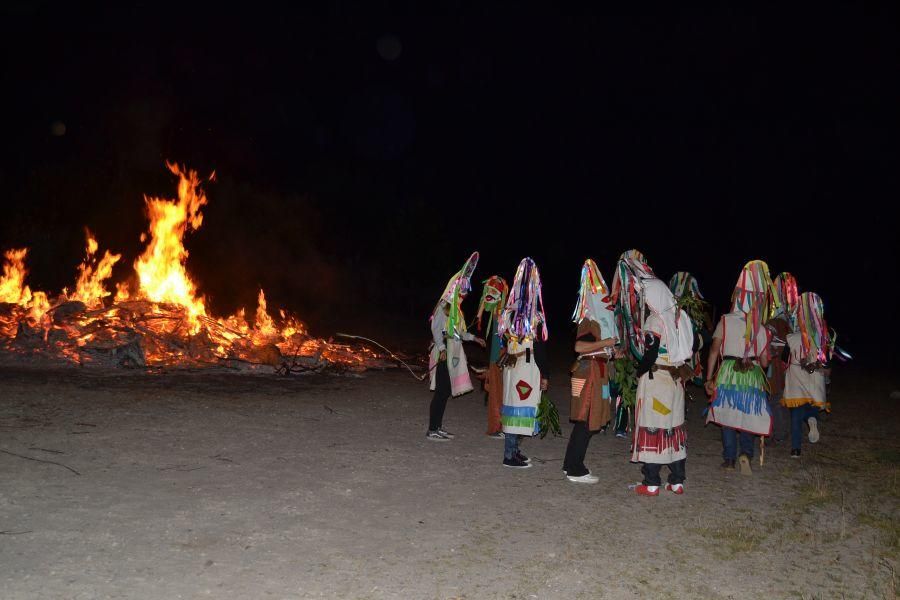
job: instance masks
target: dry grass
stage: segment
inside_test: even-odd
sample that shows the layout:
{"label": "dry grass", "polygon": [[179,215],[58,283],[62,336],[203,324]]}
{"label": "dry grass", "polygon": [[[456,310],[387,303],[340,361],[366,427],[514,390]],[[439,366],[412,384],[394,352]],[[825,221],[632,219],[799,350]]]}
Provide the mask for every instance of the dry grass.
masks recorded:
{"label": "dry grass", "polygon": [[728,558],[733,558],[743,553],[750,552],[757,550],[765,540],[768,534],[764,525],[749,518],[745,520],[733,520],[713,525],[709,525],[695,529],[695,532],[717,548],[725,551]]}

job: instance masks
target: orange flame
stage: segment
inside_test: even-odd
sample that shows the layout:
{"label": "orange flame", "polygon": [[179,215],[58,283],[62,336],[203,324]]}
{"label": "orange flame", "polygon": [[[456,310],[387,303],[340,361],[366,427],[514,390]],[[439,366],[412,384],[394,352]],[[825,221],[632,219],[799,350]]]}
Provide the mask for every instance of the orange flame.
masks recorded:
{"label": "orange flame", "polygon": [[[309,337],[304,323],[280,309],[277,317],[270,316],[264,291],[260,288],[255,318],[250,325],[243,308],[227,318],[211,319],[204,300],[186,269],[188,253],[184,246],[184,235],[200,227],[203,219],[200,209],[208,202],[196,172],[167,163],[169,170],[178,177],[178,199],[144,197],[150,224],[140,241],[147,243],[142,254],[134,263],[136,283],[117,282],[115,300],[119,304],[103,308],[112,292],[105,287],[122,255],[106,252],[98,258],[99,243],[88,230],[85,259],[79,267],[74,293],[69,295],[66,289],[51,299],[46,292],[33,291],[25,284],[27,248],[6,250],[0,285],[0,303],[13,305],[0,308],[0,347],[30,347],[56,353],[80,364],[94,362],[99,355],[115,361],[126,359],[140,365],[203,364],[216,359],[241,359],[255,365],[266,364],[288,369],[287,357],[296,365],[297,357],[343,364],[351,368],[364,368],[368,360],[378,360],[376,353]],[[93,311],[65,304],[75,299]]]}
{"label": "orange flame", "polygon": [[194,334],[201,328],[198,317],[207,315],[204,299],[197,296],[196,286],[187,274],[185,265],[188,253],[183,244],[184,235],[189,231],[198,229],[202,223],[201,207],[207,203],[206,196],[200,188],[200,181],[196,172],[190,169],[186,174],[176,165],[167,162],[167,166],[172,173],[179,177],[178,200],[146,197],[145,201],[150,222],[149,233],[150,239],[144,253],[135,261],[134,266],[138,276],[141,295],[152,301],[175,304],[184,307]]}
{"label": "orange flame", "polygon": [[102,299],[112,294],[104,287],[104,281],[110,278],[112,274],[112,268],[122,255],[112,254],[107,250],[99,263],[95,257],[99,245],[90,231],[86,231],[87,239],[86,257],[84,261],[79,267],[79,274],[75,292],[69,299],[81,301],[90,308],[102,305]]}
{"label": "orange flame", "polygon": [[258,295],[258,308],[257,308],[255,324],[257,332],[263,336],[272,336],[277,335],[278,331],[271,316],[267,312],[267,306],[264,292],[261,288]]}
{"label": "orange flame", "polygon": [[3,274],[0,278],[0,302],[15,304],[27,304],[31,297],[30,289],[24,283],[27,270],[23,264],[28,251],[27,248],[9,250],[4,253],[5,261],[3,267]]}

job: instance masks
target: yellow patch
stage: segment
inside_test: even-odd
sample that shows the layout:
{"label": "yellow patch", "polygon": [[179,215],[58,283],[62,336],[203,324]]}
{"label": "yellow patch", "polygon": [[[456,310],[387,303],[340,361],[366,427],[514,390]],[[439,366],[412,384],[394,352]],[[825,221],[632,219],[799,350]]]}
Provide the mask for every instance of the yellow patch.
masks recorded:
{"label": "yellow patch", "polygon": [[672,411],[656,398],[654,396],[652,406],[653,410],[663,415],[668,415]]}

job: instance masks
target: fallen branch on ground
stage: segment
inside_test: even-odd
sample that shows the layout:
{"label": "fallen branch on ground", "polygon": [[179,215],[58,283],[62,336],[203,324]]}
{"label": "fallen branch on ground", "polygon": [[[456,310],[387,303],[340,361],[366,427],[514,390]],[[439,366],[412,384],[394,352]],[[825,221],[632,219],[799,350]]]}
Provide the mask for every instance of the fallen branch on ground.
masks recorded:
{"label": "fallen branch on ground", "polygon": [[0,449],[0,452],[13,456],[28,460],[60,466],[72,472],[76,475],[80,476],[82,474],[69,466],[57,462],[39,459],[18,454],[4,450]]}

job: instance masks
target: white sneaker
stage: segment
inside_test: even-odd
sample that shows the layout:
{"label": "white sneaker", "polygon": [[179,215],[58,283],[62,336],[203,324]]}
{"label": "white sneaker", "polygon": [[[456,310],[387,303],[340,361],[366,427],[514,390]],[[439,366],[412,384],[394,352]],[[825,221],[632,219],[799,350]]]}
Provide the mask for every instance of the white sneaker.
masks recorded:
{"label": "white sneaker", "polygon": [[571,476],[567,475],[567,480],[578,483],[595,484],[599,482],[599,477],[589,473],[581,476]]}
{"label": "white sneaker", "polygon": [[807,421],[809,426],[809,430],[808,439],[810,443],[817,443],[820,436],[817,425],[817,419],[814,417],[809,417]]}

